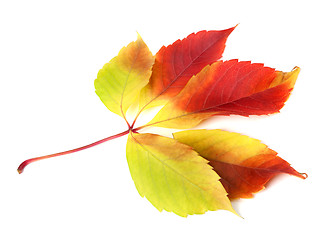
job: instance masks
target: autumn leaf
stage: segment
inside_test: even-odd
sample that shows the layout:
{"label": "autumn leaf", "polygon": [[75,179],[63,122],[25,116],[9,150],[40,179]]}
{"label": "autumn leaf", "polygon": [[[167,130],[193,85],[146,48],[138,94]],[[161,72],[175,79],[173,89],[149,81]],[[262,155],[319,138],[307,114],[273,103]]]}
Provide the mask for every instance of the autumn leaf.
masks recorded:
{"label": "autumn leaf", "polygon": [[263,189],[266,183],[275,176],[281,173],[290,174],[305,179],[306,177],[291,167],[290,164],[278,156],[276,152],[272,150],[258,140],[236,133],[219,130],[189,130],[175,133],[173,135],[176,140],[182,143],[189,145],[203,157],[209,161],[209,163],[219,175],[222,183],[228,193],[228,197],[232,199],[237,198],[250,198],[255,193]]}
{"label": "autumn leaf", "polygon": [[150,107],[161,105],[165,104],[167,100],[177,95],[183,88],[191,77],[199,72],[207,65],[215,62],[221,58],[224,50],[226,41],[229,34],[233,31],[235,27],[220,31],[202,31],[191,34],[182,40],[178,40],[171,45],[165,47],[164,45],[156,54],[151,77],[148,84],[142,89],[140,96],[140,109]]}
{"label": "autumn leaf", "polygon": [[226,192],[219,180],[219,176],[212,169],[208,164],[208,161],[202,158],[188,146],[178,142],[173,139],[153,134],[141,134],[131,133],[128,138],[126,150],[127,159],[131,175],[138,191],[141,196],[146,198],[160,211],[164,210],[173,212],[181,216],[186,216],[189,214],[201,214],[209,210],[227,210],[236,213],[232,208]]}
{"label": "autumn leaf", "polygon": [[219,115],[229,115],[233,114],[245,116],[277,113],[283,106],[293,88],[300,70],[297,66],[292,72],[286,73],[279,71],[275,71],[273,68],[265,67],[261,64],[253,64],[250,62],[240,62],[237,60],[224,61],[226,62],[219,61],[211,65],[206,66],[201,72],[192,78],[181,92],[165,106],[158,113],[152,121],[147,125],[154,125],[159,127],[178,128],[184,129],[193,127],[197,125],[202,121],[212,116]]}
{"label": "autumn leaf", "polygon": [[[280,173],[285,173],[305,179],[307,175],[299,173],[273,151],[258,140],[245,136],[220,130],[190,130],[174,133],[174,138],[169,138],[150,133],[138,133],[143,129],[150,126],[184,129],[194,127],[204,120],[217,115],[240,115],[245,116],[277,113],[285,104],[293,88],[300,70],[297,66],[290,72],[282,72],[258,63],[234,60],[220,61],[227,38],[234,28],[221,31],[200,31],[159,50],[154,58],[139,34],[136,41],[121,49],[118,55],[107,63],[99,72],[95,84],[96,93],[108,109],[124,118],[128,126],[127,130],[79,148],[29,159],[20,164],[17,172],[22,173],[26,166],[33,162],[77,152],[123,136],[128,135],[126,153],[129,170],[140,195],[147,198],[157,209],[173,212],[181,216],[204,213],[208,211],[225,210],[235,213],[229,199],[251,197],[265,186],[267,182]],[[146,125],[135,127],[136,120],[145,109],[160,105],[164,105],[154,118]],[[126,118],[126,113],[132,104],[139,104],[138,112],[131,125]]]}
{"label": "autumn leaf", "polygon": [[121,116],[126,120],[125,113],[139,93],[142,88],[146,85],[151,74],[151,70],[154,59],[150,51],[139,35],[136,41],[131,43],[126,47],[120,50],[119,54],[103,67],[98,73],[97,79],[95,81],[95,88],[97,94],[109,110]]}

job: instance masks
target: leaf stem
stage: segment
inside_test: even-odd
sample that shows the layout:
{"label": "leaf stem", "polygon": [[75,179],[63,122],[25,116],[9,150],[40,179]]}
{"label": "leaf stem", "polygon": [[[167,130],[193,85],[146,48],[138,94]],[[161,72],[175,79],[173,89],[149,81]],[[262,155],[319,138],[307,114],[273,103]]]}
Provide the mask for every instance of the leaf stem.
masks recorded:
{"label": "leaf stem", "polygon": [[137,114],[134,120],[133,121],[132,125],[129,127],[132,129],[134,127],[135,123],[136,122],[138,117],[144,108],[142,108]]}
{"label": "leaf stem", "polygon": [[29,159],[21,163],[17,170],[19,174],[21,174],[27,165],[28,165],[33,162],[54,157],[65,155],[87,149],[95,146],[100,144],[117,138],[128,134],[131,129],[130,127],[129,129],[125,131],[118,134],[113,135],[100,140],[90,144],[77,148],[70,150],[57,153],[43,156]]}

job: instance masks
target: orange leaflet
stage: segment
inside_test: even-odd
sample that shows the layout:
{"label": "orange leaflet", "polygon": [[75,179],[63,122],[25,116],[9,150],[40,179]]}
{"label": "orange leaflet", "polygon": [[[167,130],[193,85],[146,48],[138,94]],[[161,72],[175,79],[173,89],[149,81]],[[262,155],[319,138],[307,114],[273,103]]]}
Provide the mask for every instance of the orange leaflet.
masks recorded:
{"label": "orange leaflet", "polygon": [[229,34],[233,31],[235,27],[220,31],[202,31],[191,34],[182,40],[177,41],[167,47],[163,46],[158,52],[155,57],[155,62],[152,71],[152,75],[147,86],[141,91],[140,100],[140,109],[142,110],[148,106],[151,107],[164,104],[166,99],[172,98],[180,92],[192,76],[198,73],[207,65],[215,62],[221,58],[224,50],[226,41]]}
{"label": "orange leaflet", "polygon": [[208,160],[210,164],[221,178],[222,183],[227,192],[230,199],[241,198],[249,198],[253,197],[253,193],[257,192],[263,189],[266,183],[275,176],[281,173],[287,173],[305,179],[307,175],[299,173],[289,165],[290,164],[278,156],[276,152],[270,149],[258,140],[236,133],[228,132],[220,130],[190,130],[173,134],[175,139],[182,143],[189,145],[203,157]]}
{"label": "orange leaflet", "polygon": [[219,61],[211,65],[207,66],[198,74],[190,79],[190,80],[183,90],[171,101],[166,105],[160,111],[148,125],[153,125],[161,127],[178,128],[190,128],[195,126],[205,119],[215,115],[229,115],[233,114],[245,116],[254,115],[270,114],[278,112],[283,107],[285,102],[288,98],[297,78],[300,69],[296,67],[292,72],[286,73],[267,67],[262,64],[253,64],[250,62],[238,62],[238,60],[224,61],[226,62]]}

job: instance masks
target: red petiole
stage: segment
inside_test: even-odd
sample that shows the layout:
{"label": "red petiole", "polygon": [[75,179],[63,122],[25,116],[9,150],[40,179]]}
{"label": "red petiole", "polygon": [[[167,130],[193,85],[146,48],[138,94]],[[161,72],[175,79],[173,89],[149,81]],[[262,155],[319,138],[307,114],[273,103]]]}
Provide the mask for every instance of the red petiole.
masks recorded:
{"label": "red petiole", "polygon": [[100,140],[90,144],[77,148],[70,150],[52,154],[39,157],[33,158],[26,160],[20,164],[17,170],[20,175],[24,170],[26,166],[33,162],[59,156],[65,155],[73,153],[90,148],[100,144],[123,136],[128,134],[130,131],[135,132],[145,127],[146,126],[142,126],[135,129],[131,129],[133,128],[131,127],[127,130],[118,134],[113,135]]}

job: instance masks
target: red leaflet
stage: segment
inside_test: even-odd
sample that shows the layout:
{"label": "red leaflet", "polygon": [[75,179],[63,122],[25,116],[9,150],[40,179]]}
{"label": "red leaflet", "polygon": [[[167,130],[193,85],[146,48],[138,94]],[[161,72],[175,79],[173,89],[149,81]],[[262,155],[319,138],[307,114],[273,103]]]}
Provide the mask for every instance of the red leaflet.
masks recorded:
{"label": "red leaflet", "polygon": [[271,84],[277,76],[276,72],[273,68],[264,67],[263,64],[252,64],[249,62],[239,62],[236,60],[231,60],[212,66],[205,79],[200,79],[196,82],[202,85],[198,90],[201,94],[203,90],[205,94],[199,96],[196,94],[192,97],[186,109],[190,112],[200,111],[215,112],[223,114],[256,115],[273,113],[278,111],[283,105],[291,90],[291,88],[286,88],[285,86],[281,86],[274,88],[269,88]]}
{"label": "red leaflet", "polygon": [[159,112],[155,118],[150,123],[161,127],[184,128],[189,128],[194,126],[203,120],[214,115],[228,115],[233,114],[246,116],[276,113],[283,107],[293,87],[300,69],[298,68],[289,73],[284,73],[271,68],[265,67],[261,64],[251,64],[251,62],[238,62],[238,60],[232,60],[223,62],[220,61],[206,67],[198,74],[192,78],[181,92]]}
{"label": "red leaflet", "polygon": [[145,108],[149,104],[154,100],[159,97],[159,100],[171,98],[180,92],[192,76],[198,73],[207,65],[213,63],[221,58],[225,47],[225,43],[229,34],[233,31],[235,27],[220,31],[199,31],[201,32],[191,34],[182,40],[178,40],[171,45],[162,47],[155,56],[155,62],[153,66],[152,73],[149,83],[142,91],[141,96],[141,106]]}

